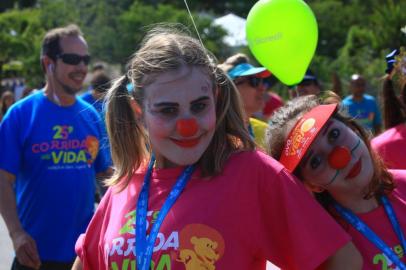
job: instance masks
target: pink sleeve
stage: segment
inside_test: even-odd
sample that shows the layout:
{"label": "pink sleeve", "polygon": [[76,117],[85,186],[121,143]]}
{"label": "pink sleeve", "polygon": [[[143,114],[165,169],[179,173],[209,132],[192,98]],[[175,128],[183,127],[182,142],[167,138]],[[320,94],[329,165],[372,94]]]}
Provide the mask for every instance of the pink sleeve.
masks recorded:
{"label": "pink sleeve", "polygon": [[112,188],[109,188],[100,203],[98,207],[87,228],[85,233],[80,235],[75,245],[75,250],[77,255],[80,259],[82,263],[84,270],[91,270],[95,269],[102,270],[100,262],[104,259],[100,258],[101,252],[99,252],[101,239],[100,237],[104,234],[103,229],[104,220],[108,220],[109,216],[109,211],[108,207],[111,199],[111,193]]}
{"label": "pink sleeve", "polygon": [[276,265],[283,269],[298,269],[302,270],[311,269],[315,269],[338,250],[350,241],[350,237],[337,223],[316,201],[305,188],[303,184],[284,169],[277,172],[262,178],[262,182],[259,187],[260,193],[259,198],[261,207],[258,232],[254,233],[261,238],[257,240],[262,244],[262,252],[265,257]]}
{"label": "pink sleeve", "polygon": [[394,179],[395,187],[393,193],[396,193],[398,197],[402,198],[406,197],[406,170],[400,169],[390,169],[389,171],[392,175]]}

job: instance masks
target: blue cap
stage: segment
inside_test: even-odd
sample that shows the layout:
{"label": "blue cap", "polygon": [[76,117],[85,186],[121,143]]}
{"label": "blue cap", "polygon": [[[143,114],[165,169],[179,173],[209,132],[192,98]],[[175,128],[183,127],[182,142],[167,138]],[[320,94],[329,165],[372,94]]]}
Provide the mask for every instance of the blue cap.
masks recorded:
{"label": "blue cap", "polygon": [[399,50],[395,49],[390,53],[386,55],[386,56],[387,67],[385,71],[388,75],[393,69],[394,65],[396,62],[396,56],[399,55]]}
{"label": "blue cap", "polygon": [[305,76],[304,76],[303,80],[317,80],[317,78],[309,68],[306,72]]}
{"label": "blue cap", "polygon": [[304,83],[311,82],[315,82],[313,83],[318,84],[318,81],[316,75],[309,69],[308,68],[305,74],[305,75],[300,83],[297,84],[300,85]]}
{"label": "blue cap", "polygon": [[271,74],[266,68],[262,67],[255,67],[250,64],[246,63],[243,63],[236,66],[229,71],[228,72],[229,77],[234,80],[234,79],[238,77],[254,75],[258,74],[262,77],[269,77]]}

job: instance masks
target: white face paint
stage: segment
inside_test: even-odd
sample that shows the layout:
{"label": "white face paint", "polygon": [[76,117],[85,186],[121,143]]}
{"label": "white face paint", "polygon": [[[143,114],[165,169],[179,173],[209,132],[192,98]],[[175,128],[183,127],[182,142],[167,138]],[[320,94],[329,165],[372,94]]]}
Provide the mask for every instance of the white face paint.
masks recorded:
{"label": "white face paint", "polygon": [[[155,155],[158,167],[171,167],[181,165],[189,165],[197,162],[205,151],[210,143],[215,131],[216,122],[215,103],[212,84],[209,76],[202,69],[195,67],[183,66],[177,70],[164,73],[157,76],[152,83],[145,87],[144,120],[150,139],[151,147]],[[179,120],[186,122],[194,119],[197,124],[197,129],[193,130],[192,135],[185,136],[185,133],[179,132]]]}
{"label": "white face paint", "polygon": [[[314,187],[319,187],[328,191],[332,195],[337,194],[340,196],[354,194],[362,194],[372,179],[373,173],[373,166],[371,157],[367,147],[360,137],[350,128],[340,121],[335,119],[330,119],[320,133],[313,142],[311,146],[308,150],[300,165],[300,172],[303,180]],[[343,168],[339,169],[335,168],[329,161],[329,156],[336,147],[343,147],[349,150],[351,157],[348,163]]]}

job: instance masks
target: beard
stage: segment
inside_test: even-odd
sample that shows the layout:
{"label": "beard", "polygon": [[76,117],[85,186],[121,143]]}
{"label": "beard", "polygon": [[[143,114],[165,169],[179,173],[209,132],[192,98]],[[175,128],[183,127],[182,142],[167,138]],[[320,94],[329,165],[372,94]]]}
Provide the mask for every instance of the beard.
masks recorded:
{"label": "beard", "polygon": [[66,93],[70,95],[77,95],[75,94],[81,90],[79,89],[75,89],[65,84],[61,83],[62,88],[64,91]]}
{"label": "beard", "polygon": [[[68,85],[60,80],[57,75],[56,77],[55,75],[55,81],[60,85],[62,89],[66,94],[74,96],[75,95],[82,89],[83,85],[83,83],[80,87],[76,88],[73,87]],[[68,74],[68,77],[72,76],[72,74]]]}

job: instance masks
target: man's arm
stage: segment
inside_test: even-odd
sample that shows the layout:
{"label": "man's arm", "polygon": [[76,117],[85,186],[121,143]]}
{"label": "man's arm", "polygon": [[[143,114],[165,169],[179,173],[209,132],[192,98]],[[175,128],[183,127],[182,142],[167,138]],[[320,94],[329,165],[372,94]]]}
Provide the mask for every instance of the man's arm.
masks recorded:
{"label": "man's arm", "polygon": [[102,181],[112,176],[113,172],[113,170],[110,166],[108,169],[103,172],[97,173],[96,175],[96,179],[97,177],[98,181]]}
{"label": "man's arm", "polygon": [[13,187],[13,184],[15,180],[15,175],[9,173],[1,169],[0,170],[0,212],[5,222],[16,253],[16,257],[21,264],[27,266],[37,269],[40,265],[40,261],[35,241],[33,240],[31,236],[26,233],[23,228],[18,217],[16,203],[16,198]]}
{"label": "man's arm", "polygon": [[344,246],[331,256],[321,265],[316,270],[343,270],[350,269],[355,270],[362,269],[363,264],[363,260],[361,255],[352,242],[350,242]]}
{"label": "man's arm", "polygon": [[77,257],[71,270],[82,270],[83,268],[83,266],[81,260],[80,261],[79,257]]}

